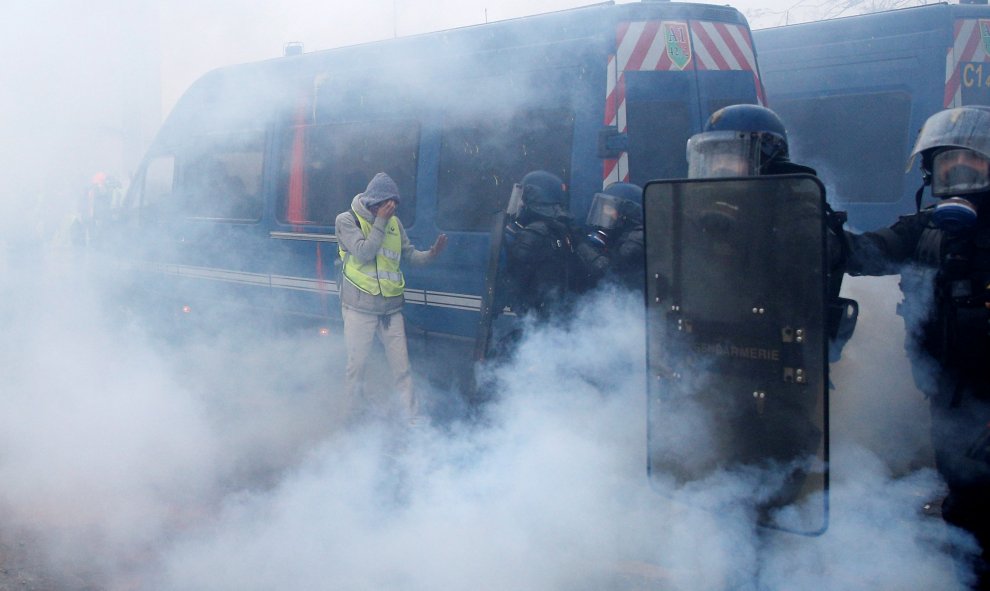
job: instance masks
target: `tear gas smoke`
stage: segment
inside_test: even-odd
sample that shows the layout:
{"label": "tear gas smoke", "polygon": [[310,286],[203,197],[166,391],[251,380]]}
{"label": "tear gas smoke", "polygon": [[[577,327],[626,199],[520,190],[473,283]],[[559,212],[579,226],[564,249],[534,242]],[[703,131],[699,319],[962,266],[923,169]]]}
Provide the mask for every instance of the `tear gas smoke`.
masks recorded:
{"label": "tear gas smoke", "polygon": [[[2,542],[27,555],[7,570],[31,563],[55,589],[91,585],[141,589],[248,589],[338,587],[358,589],[536,589],[665,588],[669,589],[900,588],[953,588],[953,555],[973,548],[965,538],[919,508],[939,495],[940,481],[929,468],[894,474],[886,459],[837,427],[833,441],[832,524],[826,535],[811,539],[757,529],[738,497],[752,485],[736,475],[721,474],[701,485],[669,490],[650,486],[646,477],[642,304],[631,295],[605,292],[590,296],[578,315],[560,326],[531,329],[512,362],[492,370],[500,391],[481,421],[451,421],[406,434],[381,421],[342,425],[340,346],[333,340],[194,341],[182,347],[163,344],[131,324],[109,324],[108,305],[73,267],[50,264],[42,275],[7,273],[4,288],[15,296],[17,314],[4,314],[5,411],[0,428]],[[886,397],[886,392],[865,384],[859,390]],[[877,420],[872,429],[902,428]],[[434,401],[456,394],[432,391]]]}
{"label": "tear gas smoke", "polygon": [[[383,421],[345,423],[351,401],[341,399],[343,346],[338,338],[195,339],[181,344],[167,342],[124,314],[108,276],[90,273],[98,262],[55,247],[89,175],[115,153],[121,176],[128,176],[121,140],[90,116],[106,98],[101,81],[121,82],[114,67],[88,70],[85,56],[130,45],[88,33],[107,24],[106,10],[58,21],[43,39],[70,40],[51,56],[25,56],[37,12],[14,13],[0,34],[8,55],[24,56],[0,90],[11,137],[0,154],[15,173],[0,193],[0,293],[0,370],[4,407],[0,425],[0,588],[219,589],[326,588],[373,589],[631,589],[954,588],[954,556],[974,550],[968,539],[918,509],[939,495],[941,483],[926,465],[924,403],[907,383],[897,317],[869,314],[892,307],[890,283],[852,294],[864,308],[859,329],[833,373],[832,521],[828,533],[813,539],[755,529],[747,509],[735,501],[753,485],[737,474],[720,474],[701,485],[669,490],[647,483],[642,304],[629,294],[604,292],[591,296],[571,322],[530,330],[513,361],[491,371],[499,391],[478,422],[452,416],[411,434],[398,432]],[[427,391],[437,411],[459,399],[457,392]],[[169,12],[163,37],[190,21]],[[129,72],[159,70],[155,60],[129,63]],[[24,196],[41,193],[49,198],[33,213]],[[79,60],[59,61],[74,46]],[[55,15],[63,5],[57,2],[41,6]],[[37,82],[41,72],[56,84]]]}

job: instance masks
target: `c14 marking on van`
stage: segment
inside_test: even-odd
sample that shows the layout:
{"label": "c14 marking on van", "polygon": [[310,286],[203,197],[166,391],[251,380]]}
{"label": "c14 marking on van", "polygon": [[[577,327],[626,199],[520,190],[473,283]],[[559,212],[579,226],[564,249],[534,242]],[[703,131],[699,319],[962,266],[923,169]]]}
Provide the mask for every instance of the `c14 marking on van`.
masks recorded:
{"label": "c14 marking on van", "polygon": [[971,62],[965,64],[962,69],[962,83],[965,88],[990,88],[990,76],[985,76],[984,67],[984,63],[975,63]]}
{"label": "c14 marking on van", "polygon": [[[962,89],[965,84],[964,77],[968,72],[971,76],[975,74],[974,68],[976,64],[987,63],[990,59],[990,19],[957,19],[954,24],[954,43],[947,48],[946,59],[946,79],[943,106],[947,108],[962,106]],[[977,84],[965,88],[981,88]]]}

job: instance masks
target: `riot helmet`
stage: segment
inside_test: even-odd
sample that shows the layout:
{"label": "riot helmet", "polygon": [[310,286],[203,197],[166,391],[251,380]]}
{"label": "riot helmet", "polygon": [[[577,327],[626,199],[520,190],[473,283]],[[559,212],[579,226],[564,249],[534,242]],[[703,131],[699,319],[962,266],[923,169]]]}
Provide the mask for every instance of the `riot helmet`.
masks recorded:
{"label": "riot helmet", "polygon": [[702,178],[744,176],[756,176],[767,173],[768,168],[773,162],[788,161],[788,147],[785,127],[776,113],[764,107],[750,104],[739,104],[722,108],[711,115],[705,125],[704,131],[691,137],[687,143],[688,174],[689,178]]}
{"label": "riot helmet", "polygon": [[990,193],[990,110],[986,107],[969,106],[944,110],[929,117],[922,128],[908,160],[908,171],[912,166],[916,157],[920,154],[923,184],[915,198],[920,209],[921,193],[925,185],[931,185],[933,195],[941,200],[936,206],[933,219],[937,226],[950,231],[959,231],[975,224],[978,212],[977,206],[966,198]]}
{"label": "riot helmet", "polygon": [[926,182],[931,182],[934,195],[938,197],[955,196],[959,194],[985,191],[990,183],[981,172],[984,163],[990,160],[990,108],[969,106],[944,110],[929,117],[922,128],[908,160],[908,171],[912,166],[915,158],[921,154],[921,166]]}
{"label": "riot helmet", "polygon": [[522,192],[521,199],[523,207],[541,216],[552,217],[566,216],[568,212],[568,201],[565,183],[558,176],[546,171],[539,170],[527,173],[521,180]]}
{"label": "riot helmet", "polygon": [[637,185],[630,183],[612,183],[601,192],[596,193],[592,201],[586,221],[588,226],[602,230],[608,231],[630,225],[642,224],[642,198],[643,190]]}

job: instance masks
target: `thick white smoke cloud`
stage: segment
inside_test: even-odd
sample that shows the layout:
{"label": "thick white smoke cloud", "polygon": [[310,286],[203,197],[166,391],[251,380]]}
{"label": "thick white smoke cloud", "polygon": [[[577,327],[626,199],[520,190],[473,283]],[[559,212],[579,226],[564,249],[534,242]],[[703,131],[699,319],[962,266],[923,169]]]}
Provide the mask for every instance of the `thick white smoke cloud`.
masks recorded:
{"label": "thick white smoke cloud", "polygon": [[842,359],[831,366],[831,375],[835,388],[831,393],[832,433],[839,441],[852,441],[876,452],[896,474],[932,463],[929,431],[930,421],[927,401],[915,384],[910,363],[905,353],[905,322],[896,312],[903,296],[899,287],[899,277],[847,277],[843,285],[843,296],[859,301],[860,313],[855,333],[843,351]]}
{"label": "thick white smoke cloud", "polygon": [[[46,258],[7,256],[1,280],[6,307],[0,316],[4,411],[0,416],[0,538],[23,547],[41,575],[60,585],[112,581],[154,557],[163,538],[207,515],[229,492],[267,486],[326,434],[341,413],[331,385],[307,380],[329,371],[338,347],[329,341],[289,342],[275,340],[260,347],[226,339],[193,341],[179,350],[148,334],[110,296],[113,290],[95,288],[97,262],[93,254],[58,252]],[[0,552],[0,566],[12,573],[22,565],[4,559],[10,552]]]}
{"label": "thick white smoke cloud", "polygon": [[[783,588],[868,589],[887,587],[911,589],[954,588],[953,564],[947,552],[963,543],[936,518],[920,515],[921,506],[938,495],[940,482],[930,469],[895,477],[881,457],[854,441],[835,440],[831,527],[823,537],[808,538],[756,529],[735,497],[749,485],[726,474],[684,491],[652,489],[646,479],[642,319],[637,299],[609,294],[591,301],[573,325],[530,332],[517,361],[500,370],[499,401],[479,425],[453,423],[407,433],[380,422],[337,428],[333,403],[289,396],[272,376],[305,346],[237,347],[246,377],[207,378],[232,360],[198,347],[165,356],[150,346],[107,346],[111,334],[79,305],[44,332],[62,342],[44,378],[21,379],[19,400],[31,399],[28,423],[44,427],[5,429],[7,441],[0,467],[7,478],[53,491],[46,504],[51,520],[38,520],[35,502],[47,497],[5,491],[5,509],[23,529],[66,532],[55,547],[58,565],[106,564],[100,575],[118,584],[125,573],[148,589],[252,589],[325,587],[418,589]],[[294,365],[296,383],[314,386],[340,370],[314,361]],[[142,547],[141,568],[115,563],[124,548]],[[89,371],[90,362],[107,369],[108,360],[79,353],[87,349],[118,352],[108,371]],[[76,396],[57,386],[68,367]],[[334,392],[318,389],[309,396],[334,398]],[[258,427],[260,414],[279,427]],[[27,346],[26,359],[41,355],[37,347]],[[73,413],[60,408],[59,400],[68,400]]]}
{"label": "thick white smoke cloud", "polygon": [[28,558],[4,567],[13,572],[27,564],[60,589],[84,582],[109,588],[172,589],[251,589],[336,587],[358,589],[616,589],[956,588],[951,553],[966,549],[966,540],[920,509],[940,494],[940,481],[931,469],[893,471],[885,456],[844,431],[833,414],[833,478],[831,528],[822,537],[808,538],[756,528],[737,496],[751,485],[729,474],[679,491],[652,488],[646,478],[644,340],[643,317],[637,297],[609,292],[593,296],[569,325],[530,330],[515,361],[495,371],[500,391],[481,421],[447,422],[409,432],[380,421],[341,424],[347,405],[334,385],[341,375],[339,342],[324,340],[194,341],[181,347],[158,341],[131,324],[110,324],[107,305],[69,265],[51,264],[43,275],[6,274],[15,312],[4,314],[5,413],[0,421],[0,518]]}

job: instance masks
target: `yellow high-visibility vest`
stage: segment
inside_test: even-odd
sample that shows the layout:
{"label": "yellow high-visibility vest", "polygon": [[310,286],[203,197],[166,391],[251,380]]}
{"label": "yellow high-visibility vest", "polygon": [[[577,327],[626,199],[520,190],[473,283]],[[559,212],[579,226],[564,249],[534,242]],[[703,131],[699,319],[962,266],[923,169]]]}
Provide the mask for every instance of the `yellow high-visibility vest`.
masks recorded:
{"label": "yellow high-visibility vest", "polygon": [[[403,295],[405,282],[400,269],[401,247],[401,238],[397,218],[393,215],[387,223],[385,238],[374,260],[361,264],[338,244],[339,255],[343,261],[343,276],[357,288],[372,295],[382,295],[388,298]],[[358,221],[363,234],[367,239],[372,229],[372,225],[355,212],[355,217]]]}

